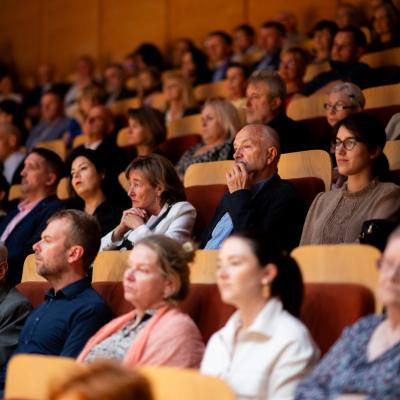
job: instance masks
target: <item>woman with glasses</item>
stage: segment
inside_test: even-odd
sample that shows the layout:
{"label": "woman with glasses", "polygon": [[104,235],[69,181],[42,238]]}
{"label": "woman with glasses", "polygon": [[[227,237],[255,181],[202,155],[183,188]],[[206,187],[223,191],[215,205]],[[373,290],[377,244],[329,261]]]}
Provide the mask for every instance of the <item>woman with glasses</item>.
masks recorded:
{"label": "woman with glasses", "polygon": [[356,85],[347,81],[334,86],[331,90],[328,96],[328,101],[324,104],[327,120],[330,126],[334,126],[339,121],[351,114],[362,111],[365,106],[365,98],[360,88]]}
{"label": "woman with glasses", "polygon": [[346,394],[359,394],[364,399],[400,399],[400,376],[399,372],[400,358],[400,325],[399,321],[400,311],[400,231],[398,227],[390,237],[382,258],[378,263],[379,270],[378,295],[386,310],[385,314],[367,316],[345,330],[340,338],[332,348],[324,357],[309,376],[297,387],[295,400],[311,399],[316,400],[337,399]]}
{"label": "woman with glasses", "polygon": [[400,214],[400,187],[392,183],[383,182],[389,171],[388,161],[383,152],[386,140],[386,135],[383,127],[378,120],[367,114],[358,113],[350,115],[335,125],[333,145],[339,174],[348,178],[342,189],[321,193],[314,200],[309,210],[304,226],[301,241],[301,245],[308,244],[348,243],[357,241],[364,221],[374,219],[384,219],[398,221]]}
{"label": "woman with glasses", "polygon": [[181,245],[176,241],[163,235],[152,235],[140,240],[129,255],[128,265],[123,278],[124,299],[133,305],[133,310],[113,320],[97,332],[87,343],[77,359],[88,363],[101,358],[119,361],[128,367],[143,365],[165,365],[183,368],[198,368],[203,354],[204,345],[199,331],[192,319],[178,309],[178,304],[187,297],[189,290],[189,268],[188,263],[192,261],[194,256],[193,251],[185,251]]}

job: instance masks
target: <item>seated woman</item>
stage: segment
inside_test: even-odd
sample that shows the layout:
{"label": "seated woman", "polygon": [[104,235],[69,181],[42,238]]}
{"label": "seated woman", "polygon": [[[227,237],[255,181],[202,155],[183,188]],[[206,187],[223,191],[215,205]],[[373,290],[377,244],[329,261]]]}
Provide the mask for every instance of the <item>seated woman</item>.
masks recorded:
{"label": "seated woman", "polygon": [[349,82],[341,83],[334,86],[329,93],[327,102],[324,105],[326,112],[327,121],[329,125],[333,126],[339,121],[343,119],[348,115],[362,111],[364,109],[366,100],[364,94],[358,86]]}
{"label": "seated woman", "polygon": [[194,252],[186,252],[179,243],[172,239],[162,235],[154,235],[143,239],[136,244],[129,257],[127,269],[124,274],[123,283],[125,299],[133,305],[134,310],[112,321],[106,325],[88,341],[78,358],[79,361],[90,362],[97,358],[107,358],[119,360],[129,367],[140,365],[159,365],[186,368],[197,368],[202,358],[204,347],[200,333],[190,317],[178,310],[177,305],[180,301],[184,300],[189,291],[189,270],[188,263],[193,260]]}
{"label": "seated woman", "polygon": [[93,150],[82,147],[73,152],[70,157],[68,163],[70,167],[71,188],[73,196],[69,199],[67,208],[76,208],[96,217],[100,225],[102,236],[111,230],[120,221],[123,211],[127,204],[122,187],[116,182],[112,181],[106,169],[97,153]]}
{"label": "seated woman", "polygon": [[182,178],[186,170],[191,164],[211,161],[226,160],[230,155],[232,151],[232,146],[231,142],[233,137],[240,128],[242,124],[240,116],[237,110],[229,101],[220,99],[214,99],[206,102],[201,113],[202,125],[201,135],[202,137],[202,142],[195,145],[184,153],[175,167]]}
{"label": "seated woman", "polygon": [[120,222],[115,229],[102,238],[101,245],[101,250],[110,250],[126,248],[131,248],[139,240],[154,233],[163,234],[175,239],[182,243],[190,240],[196,216],[196,211],[192,205],[184,200],[186,199],[184,188],[171,162],[162,156],[155,154],[147,156],[138,157],[130,163],[126,170],[126,177],[129,181],[130,187],[128,194],[132,202],[132,208],[124,211]]}
{"label": "seated woman", "polygon": [[163,114],[159,111],[151,107],[141,107],[128,110],[128,146],[135,148],[136,155],[141,156],[145,156],[154,153],[160,153],[159,145],[165,141],[167,133]]}
{"label": "seated woman", "polygon": [[335,22],[328,20],[319,20],[314,27],[312,33],[312,40],[311,51],[313,55],[312,64],[319,64],[327,62],[330,60],[332,46],[333,44],[333,40],[338,30],[338,26]]}
{"label": "seated woman", "polygon": [[307,329],[298,318],[303,298],[303,284],[300,270],[296,263],[290,256],[284,255],[274,246],[272,238],[262,238],[255,234],[233,234],[223,243],[218,258],[217,283],[223,301],[238,308],[223,328],[212,336],[208,343],[200,371],[206,374],[216,376],[226,381],[232,388],[238,399],[292,399],[297,384],[317,361],[319,353]]}
{"label": "seated woman", "polygon": [[378,264],[379,268],[378,295],[386,310],[385,314],[367,316],[345,330],[336,343],[304,381],[300,383],[297,389],[295,399],[300,400],[311,399],[315,400],[336,399],[342,398],[341,395],[352,394],[363,395],[362,399],[400,399],[400,376],[399,372],[400,358],[400,331],[398,321],[398,316],[400,312],[400,231],[398,227],[390,237],[382,257]]}
{"label": "seated woman", "polygon": [[304,226],[301,241],[301,245],[308,244],[350,243],[357,241],[364,221],[374,219],[384,219],[398,221],[400,214],[400,187],[394,184],[381,182],[389,172],[388,160],[382,152],[386,142],[386,135],[382,124],[375,118],[367,114],[358,113],[348,116],[335,125],[335,138],[332,145],[335,150],[335,155],[340,175],[347,177],[347,183],[339,190],[320,193],[313,202],[309,210]]}
{"label": "seated woman", "polygon": [[163,83],[163,92],[165,96],[166,102],[165,120],[167,124],[188,115],[199,113],[199,108],[197,106],[195,98],[194,98],[191,85],[187,79],[181,73],[171,72],[165,75]]}
{"label": "seated woman", "polygon": [[159,69],[156,67],[152,66],[144,69],[140,71],[138,75],[137,88],[137,94],[142,106],[152,106],[152,103],[155,96],[156,95],[161,93],[161,77]]}
{"label": "seated woman", "polygon": [[400,46],[400,22],[399,13],[392,4],[384,3],[375,8],[373,15],[372,24],[373,29],[372,32],[372,42],[367,51],[374,52],[379,51],[394,47]]}
{"label": "seated woman", "polygon": [[185,52],[182,57],[181,66],[181,71],[183,75],[187,78],[194,88],[197,85],[207,83],[211,81],[211,73],[208,67],[208,60],[206,55],[200,50],[196,47],[192,47],[192,48]]}
{"label": "seated woman", "polygon": [[299,47],[293,47],[281,53],[280,58],[280,63],[278,73],[285,83],[286,93],[285,105],[286,107],[295,95],[299,93],[302,86],[306,68],[309,62],[309,55],[307,51]]}

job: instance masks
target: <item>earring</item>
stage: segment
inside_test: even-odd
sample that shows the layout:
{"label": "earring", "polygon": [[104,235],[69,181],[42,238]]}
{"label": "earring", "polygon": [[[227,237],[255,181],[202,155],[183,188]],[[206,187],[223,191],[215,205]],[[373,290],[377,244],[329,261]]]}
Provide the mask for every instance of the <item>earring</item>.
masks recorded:
{"label": "earring", "polygon": [[267,283],[262,285],[262,297],[265,299],[269,299],[270,297],[270,286],[268,281]]}

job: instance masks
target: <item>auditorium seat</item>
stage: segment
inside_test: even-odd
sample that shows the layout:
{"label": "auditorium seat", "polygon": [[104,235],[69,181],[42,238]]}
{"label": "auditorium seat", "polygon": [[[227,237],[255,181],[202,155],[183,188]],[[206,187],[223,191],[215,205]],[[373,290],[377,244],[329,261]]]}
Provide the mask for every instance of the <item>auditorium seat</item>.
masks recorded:
{"label": "auditorium seat", "polygon": [[63,177],[59,182],[57,188],[57,197],[61,200],[66,200],[70,198],[71,198],[72,194],[70,188],[70,178],[66,177]]}
{"label": "auditorium seat", "polygon": [[193,114],[195,115],[190,115],[171,122],[167,127],[167,138],[171,138],[181,136],[192,134],[201,134],[201,114]]}
{"label": "auditorium seat", "polygon": [[129,251],[123,251],[114,250],[110,251],[100,251],[97,255],[93,263],[93,269],[92,280],[93,282],[106,281],[120,281],[122,278],[126,268],[127,268],[127,262],[129,254]]}
{"label": "auditorium seat", "polygon": [[131,97],[133,98],[129,98],[113,102],[111,109],[112,113],[117,116],[120,115],[126,115],[127,112],[129,108],[136,108],[140,107],[140,101],[138,97]]}
{"label": "auditorium seat", "polygon": [[183,181],[185,188],[192,186],[203,185],[226,184],[226,174],[232,167],[235,161],[231,160],[225,160],[223,161],[215,161],[202,163],[198,163],[190,165],[186,170]]}
{"label": "auditorium seat", "polygon": [[56,139],[58,140],[53,140],[36,143],[38,144],[34,147],[40,148],[44,148],[50,150],[54,152],[64,161],[65,161],[67,153],[66,142],[62,139]]}
{"label": "auditorium seat", "polygon": [[175,137],[168,139],[160,145],[160,149],[163,155],[164,155],[175,165],[180,159],[184,152],[188,150],[196,144],[201,142],[201,136],[197,134],[191,134],[179,137]]}
{"label": "auditorium seat", "polygon": [[190,283],[216,283],[216,276],[217,264],[218,250],[201,249],[197,249],[195,253],[195,257],[194,261],[190,263]]}
{"label": "auditorium seat", "polygon": [[325,116],[325,110],[323,105],[326,101],[326,95],[310,95],[312,96],[297,98],[293,99],[289,104],[287,110],[287,116],[295,120],[299,120],[321,116]]}
{"label": "auditorium seat", "polygon": [[325,63],[313,64],[309,64],[306,69],[304,77],[304,81],[307,82],[311,81],[314,77],[323,72],[328,72],[331,68],[329,62],[323,62]]}
{"label": "auditorium seat", "polygon": [[194,87],[193,92],[195,99],[200,103],[204,102],[210,98],[228,98],[228,91],[227,84],[226,80],[220,80],[220,81],[209,83],[201,84]]}
{"label": "auditorium seat", "polygon": [[400,47],[396,47],[376,52],[366,53],[361,57],[360,62],[368,64],[372,68],[377,68],[387,66],[400,65]]}
{"label": "auditorium seat", "polygon": [[391,106],[395,106],[400,104],[400,83],[396,84],[375,87],[364,89],[363,92],[366,100],[366,104],[365,108],[367,109],[380,107]]}
{"label": "auditorium seat", "polygon": [[25,259],[23,267],[21,282],[29,282],[33,281],[38,282],[46,282],[45,278],[37,274],[36,270],[35,255],[33,254],[29,254]]}
{"label": "auditorium seat", "polygon": [[325,184],[321,178],[313,177],[305,177],[303,178],[298,178],[288,179],[290,183],[294,186],[296,190],[299,195],[303,200],[308,210],[316,196],[321,192],[325,192]]}
{"label": "auditorium seat", "polygon": [[[374,312],[374,298],[371,290],[359,284],[353,283],[305,283],[305,295],[302,313],[302,319],[309,329],[314,339],[324,354],[338,338],[343,328],[353,323],[361,317]],[[198,327],[206,343],[213,333],[223,327],[230,316],[235,311],[234,307],[223,303],[216,284],[197,284],[193,283],[188,298],[179,306],[183,311],[189,314]],[[122,282],[97,282],[92,285],[104,298],[113,311],[116,317],[132,309],[131,305],[124,299]],[[49,287],[48,282],[26,282],[18,285],[17,289],[27,297],[35,308],[43,302],[45,292]]]}
{"label": "auditorium seat", "polygon": [[330,244],[328,245],[311,245],[301,246],[294,249],[291,254],[298,263],[301,269],[304,281],[307,283],[351,283],[363,285],[371,290],[375,294],[376,310],[378,313],[383,309],[377,296],[378,286],[378,272],[376,264],[381,255],[380,251],[376,248],[368,245],[360,244]]}
{"label": "auditorium seat", "polygon": [[87,135],[83,134],[81,134],[77,136],[73,139],[72,149],[76,148],[84,144],[87,140]]}
{"label": "auditorium seat", "polygon": [[390,170],[396,170],[400,169],[400,141],[398,140],[395,140],[391,141],[387,141],[386,143],[383,151],[387,158],[389,162],[389,166]]}
{"label": "auditorium seat", "polygon": [[15,185],[11,185],[10,188],[8,196],[8,201],[17,200],[15,199],[20,199],[22,195],[21,190],[21,185],[19,184],[13,184]]}
{"label": "auditorium seat", "polygon": [[129,135],[128,131],[129,127],[125,127],[119,130],[117,135],[116,142],[119,147],[125,147],[130,145],[129,142],[128,135]]}

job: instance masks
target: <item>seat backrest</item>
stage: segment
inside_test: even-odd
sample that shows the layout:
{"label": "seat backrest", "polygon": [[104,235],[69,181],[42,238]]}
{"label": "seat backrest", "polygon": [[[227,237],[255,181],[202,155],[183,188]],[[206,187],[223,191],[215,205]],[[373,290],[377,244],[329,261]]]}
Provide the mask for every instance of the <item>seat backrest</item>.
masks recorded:
{"label": "seat backrest", "polygon": [[129,312],[133,309],[132,304],[127,301],[124,296],[124,292],[122,282],[118,281],[119,282],[93,282],[92,285],[95,290],[99,293],[109,306],[112,311],[114,316],[117,317]]}
{"label": "seat backrest", "polygon": [[198,249],[195,253],[195,257],[194,261],[190,265],[190,283],[216,283],[216,275],[218,250],[210,250]]}
{"label": "seat backrest", "polygon": [[329,283],[307,283],[305,286],[305,293],[301,317],[321,351],[322,355],[327,352],[330,348],[340,336],[344,328],[354,323],[360,318],[374,312],[375,305],[373,293],[367,288],[359,284]]}
{"label": "seat backrest", "polygon": [[227,84],[226,80],[220,80],[220,81],[209,83],[201,84],[196,86],[193,91],[196,100],[201,103],[205,101],[209,98],[215,98],[219,97],[226,98],[228,97],[228,91]]}
{"label": "seat backrest", "polygon": [[57,197],[61,200],[66,200],[70,198],[71,198],[72,195],[70,187],[70,178],[66,177],[63,177],[59,182],[57,188]]}
{"label": "seat backrest", "polygon": [[20,199],[22,195],[21,189],[21,185],[19,184],[14,184],[10,186],[10,188],[8,196],[8,200],[11,201],[16,199]]}
{"label": "seat backrest", "polygon": [[67,153],[66,142],[62,139],[56,139],[58,140],[54,140],[36,143],[38,144],[34,147],[43,148],[44,148],[52,151],[59,155],[62,160],[65,161]]}
{"label": "seat backrest", "polygon": [[199,371],[187,369],[181,369],[169,367],[142,367],[138,370],[150,380],[154,397],[154,400],[187,400],[191,399],[196,400],[208,399],[229,400],[234,400],[235,396],[231,389],[221,380],[217,378],[201,374]]}
{"label": "seat backrest", "polygon": [[302,119],[301,122],[307,129],[309,133],[308,142],[309,148],[314,149],[319,149],[324,150],[329,152],[331,147],[332,133],[332,127],[329,125],[325,116],[321,116],[312,118]]}
{"label": "seat backrest", "polygon": [[182,136],[170,138],[168,139],[160,145],[160,149],[165,156],[174,164],[178,162],[184,152],[188,150],[196,144],[201,142],[201,136],[197,134],[191,134]]}
{"label": "seat backrest", "polygon": [[292,251],[292,255],[298,263],[301,269],[303,276],[304,282],[331,283],[350,283],[363,285],[368,288],[374,293],[377,311],[381,311],[381,304],[377,297],[378,274],[376,263],[382,253],[376,248],[368,245],[356,244],[334,244],[330,245],[310,245],[297,247]]}
{"label": "seat backrest", "polygon": [[391,140],[393,141],[387,141],[384,148],[383,152],[386,156],[389,162],[389,166],[390,170],[395,170],[400,169],[400,141],[396,140]]}
{"label": "seat backrest", "polygon": [[129,255],[129,251],[100,251],[96,257],[93,264],[93,271],[92,280],[93,282],[112,281],[121,281],[126,268],[127,268],[127,262]]}
{"label": "seat backrest", "polygon": [[5,389],[5,398],[12,399],[24,399],[28,400],[47,399],[50,385],[55,379],[60,378],[67,372],[73,369],[82,368],[74,359],[65,357],[33,354],[18,354],[11,359],[7,367],[7,371]]}
{"label": "seat backrest", "polygon": [[73,149],[78,147],[86,143],[87,141],[87,135],[85,134],[81,134],[77,136],[73,139],[73,143],[72,145]]}
{"label": "seat backrest", "polygon": [[282,179],[287,179],[309,177],[316,177],[322,179],[325,185],[325,191],[329,191],[332,183],[332,162],[329,153],[323,150],[308,150],[299,152],[287,153],[281,155],[278,165],[278,172]]}
{"label": "seat backrest", "polygon": [[323,62],[325,63],[315,64],[309,64],[306,69],[305,73],[304,78],[303,78],[305,82],[311,81],[314,77],[323,72],[328,72],[331,68],[329,62]]}
{"label": "seat backrest", "polygon": [[372,68],[377,68],[385,66],[400,65],[400,47],[396,47],[394,48],[388,49],[377,52],[369,53],[364,54],[359,61],[368,64]]}
{"label": "seat backrest", "polygon": [[151,97],[151,107],[152,107],[161,111],[162,112],[164,112],[166,108],[166,105],[167,101],[165,97],[164,93],[160,92],[161,93],[154,93]]}
{"label": "seat backrest", "polygon": [[202,233],[211,221],[215,213],[217,207],[220,201],[227,190],[226,184],[216,184],[214,185],[202,185],[185,187],[185,191],[187,199],[195,208],[197,212],[196,222],[193,231],[193,235],[196,240],[200,240]]}
{"label": "seat backrest", "polygon": [[128,180],[124,171],[118,175],[118,180],[122,188],[127,192],[128,192],[130,185]]}
{"label": "seat backrest", "polygon": [[295,120],[299,120],[308,118],[312,118],[320,116],[325,116],[325,111],[323,105],[326,100],[326,95],[312,95],[312,96],[294,99],[289,103],[287,110],[287,116]]}
{"label": "seat backrest", "polygon": [[128,139],[128,127],[123,127],[125,128],[120,129],[117,135],[117,137],[116,142],[119,147],[125,147],[130,145]]}
{"label": "seat backrest", "polygon": [[364,95],[366,100],[366,112],[370,108],[374,108],[400,104],[400,83],[397,84],[387,85],[369,88],[363,90]]}
{"label": "seat backrest", "polygon": [[314,177],[307,177],[305,178],[299,178],[289,179],[289,181],[295,188],[300,197],[303,199],[304,203],[308,209],[317,195],[318,194],[325,191],[325,185],[322,179]]}
{"label": "seat backrest", "polygon": [[167,137],[170,138],[192,134],[201,134],[201,114],[195,114],[189,116],[183,117],[177,120],[172,121],[167,128]]}
{"label": "seat backrest", "polygon": [[114,115],[125,115],[127,112],[129,108],[136,108],[140,107],[140,101],[138,97],[131,97],[133,98],[129,98],[113,102],[111,106],[111,111],[112,111]]}
{"label": "seat backrest", "polygon": [[186,187],[202,185],[210,185],[221,184],[226,185],[226,173],[231,170],[234,163],[234,160],[225,160],[223,161],[215,161],[202,163],[198,163],[190,165],[187,169],[184,176],[184,186]]}
{"label": "seat backrest", "polygon": [[31,254],[26,257],[24,262],[22,275],[21,282],[35,281],[38,282],[46,282],[46,279],[39,275],[38,275],[36,271],[35,256],[34,254]]}

